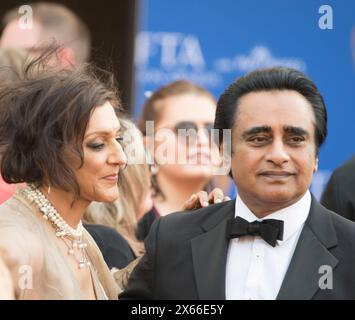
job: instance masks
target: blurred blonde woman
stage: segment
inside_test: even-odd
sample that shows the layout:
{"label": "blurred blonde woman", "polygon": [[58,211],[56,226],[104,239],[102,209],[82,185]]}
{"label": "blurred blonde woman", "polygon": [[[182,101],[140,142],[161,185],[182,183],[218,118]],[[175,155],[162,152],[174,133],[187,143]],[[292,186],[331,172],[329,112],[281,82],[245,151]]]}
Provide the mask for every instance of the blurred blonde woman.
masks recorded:
{"label": "blurred blonde woman", "polygon": [[131,121],[126,119],[120,120],[124,133],[123,137],[125,149],[128,161],[128,165],[121,173],[119,191],[122,196],[119,200],[111,203],[105,203],[93,202],[88,208],[84,217],[86,223],[98,224],[113,228],[126,239],[133,252],[135,257],[140,257],[144,252],[144,246],[142,242],[138,241],[136,234],[137,222],[153,206],[150,190],[150,175],[148,166],[145,160],[146,155],[141,133]]}
{"label": "blurred blonde woman", "polygon": [[[144,240],[149,232],[152,223],[159,217],[181,210],[181,205],[200,190],[211,190],[211,182],[213,175],[213,166],[210,160],[213,145],[211,139],[216,107],[216,102],[212,94],[204,88],[185,80],[180,80],[168,84],[154,91],[144,104],[138,126],[143,134],[147,148],[154,159],[154,165],[151,166],[154,207],[139,221],[138,232],[139,239]],[[188,140],[181,139],[180,132],[189,132],[193,133]],[[148,126],[153,123],[153,136],[149,131]],[[180,162],[179,155],[186,155],[185,159]],[[171,159],[167,160],[167,154],[172,154]],[[204,197],[208,198],[206,191]]]}

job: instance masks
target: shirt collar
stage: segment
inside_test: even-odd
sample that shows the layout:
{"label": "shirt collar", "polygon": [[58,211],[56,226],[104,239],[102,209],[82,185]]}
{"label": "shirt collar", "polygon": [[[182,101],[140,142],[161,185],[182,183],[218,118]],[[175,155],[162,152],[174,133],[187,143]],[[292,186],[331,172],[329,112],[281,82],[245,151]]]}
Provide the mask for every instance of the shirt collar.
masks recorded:
{"label": "shirt collar", "polygon": [[278,242],[280,245],[287,240],[294,234],[302,228],[308,216],[310,210],[311,204],[311,196],[309,190],[307,191],[300,200],[290,206],[287,207],[274,212],[260,219],[254,215],[252,211],[248,208],[239,195],[237,197],[235,208],[235,217],[237,216],[241,217],[249,222],[252,222],[256,220],[261,221],[265,219],[276,219],[284,221],[284,229],[283,240]]}

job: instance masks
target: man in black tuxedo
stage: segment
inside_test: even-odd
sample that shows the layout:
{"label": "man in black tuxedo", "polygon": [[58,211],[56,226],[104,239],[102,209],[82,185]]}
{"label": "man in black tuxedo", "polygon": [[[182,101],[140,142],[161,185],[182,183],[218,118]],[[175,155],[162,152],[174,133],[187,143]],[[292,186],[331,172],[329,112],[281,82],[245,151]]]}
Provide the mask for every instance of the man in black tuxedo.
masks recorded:
{"label": "man in black tuxedo", "polygon": [[[293,69],[279,67],[258,70],[238,79],[223,93],[218,102],[215,120],[215,129],[231,129],[231,171],[239,193],[235,200],[218,204],[192,212],[180,212],[163,217],[154,223],[146,241],[146,253],[132,274],[126,290],[121,294],[120,299],[355,299],[355,224],[322,207],[309,192],[312,176],[318,166],[318,151],[325,139],[327,132],[326,124],[327,118],[323,99],[313,82],[302,73]],[[219,139],[220,148],[226,150],[228,142],[220,134]]]}

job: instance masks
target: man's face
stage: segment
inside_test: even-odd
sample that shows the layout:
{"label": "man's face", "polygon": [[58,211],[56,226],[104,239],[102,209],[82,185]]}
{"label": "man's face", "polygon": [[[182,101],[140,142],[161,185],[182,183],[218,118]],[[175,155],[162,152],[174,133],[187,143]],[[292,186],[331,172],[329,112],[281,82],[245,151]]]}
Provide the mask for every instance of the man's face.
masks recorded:
{"label": "man's face", "polygon": [[251,210],[257,215],[265,215],[274,211],[288,206],[299,200],[309,188],[313,172],[317,170],[317,164],[315,138],[315,118],[310,104],[302,95],[295,91],[289,90],[276,90],[250,93],[242,97],[239,101],[238,113],[234,125],[232,133],[232,173],[238,189],[238,194]]}

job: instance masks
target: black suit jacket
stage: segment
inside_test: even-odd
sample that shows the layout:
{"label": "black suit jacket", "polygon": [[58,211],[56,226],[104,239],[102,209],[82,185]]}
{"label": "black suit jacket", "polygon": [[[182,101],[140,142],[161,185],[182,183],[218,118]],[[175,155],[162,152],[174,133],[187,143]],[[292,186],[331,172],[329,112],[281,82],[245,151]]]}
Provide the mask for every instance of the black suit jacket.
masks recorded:
{"label": "black suit jacket", "polygon": [[[185,212],[172,214],[158,220],[154,223],[146,241],[146,253],[131,275],[127,288],[120,296],[121,299],[203,299],[225,299],[225,277],[227,253],[229,242],[226,236],[226,230],[227,220],[234,217],[235,200],[215,205],[192,212]],[[324,208],[312,197],[311,208],[280,290],[276,299],[355,299],[355,224]],[[320,290],[319,281],[323,274],[319,272],[322,265],[331,266],[333,279],[333,289]]]}
{"label": "black suit jacket", "polygon": [[344,217],[352,221],[355,221],[355,156],[335,170],[332,174],[326,186],[322,195],[321,202],[325,207],[331,210],[340,214]]}
{"label": "black suit jacket", "polygon": [[134,253],[128,243],[116,230],[102,225],[90,224],[83,225],[94,239],[100,250],[106,263],[110,269],[114,267],[120,269],[125,267],[131,262],[135,259]]}

